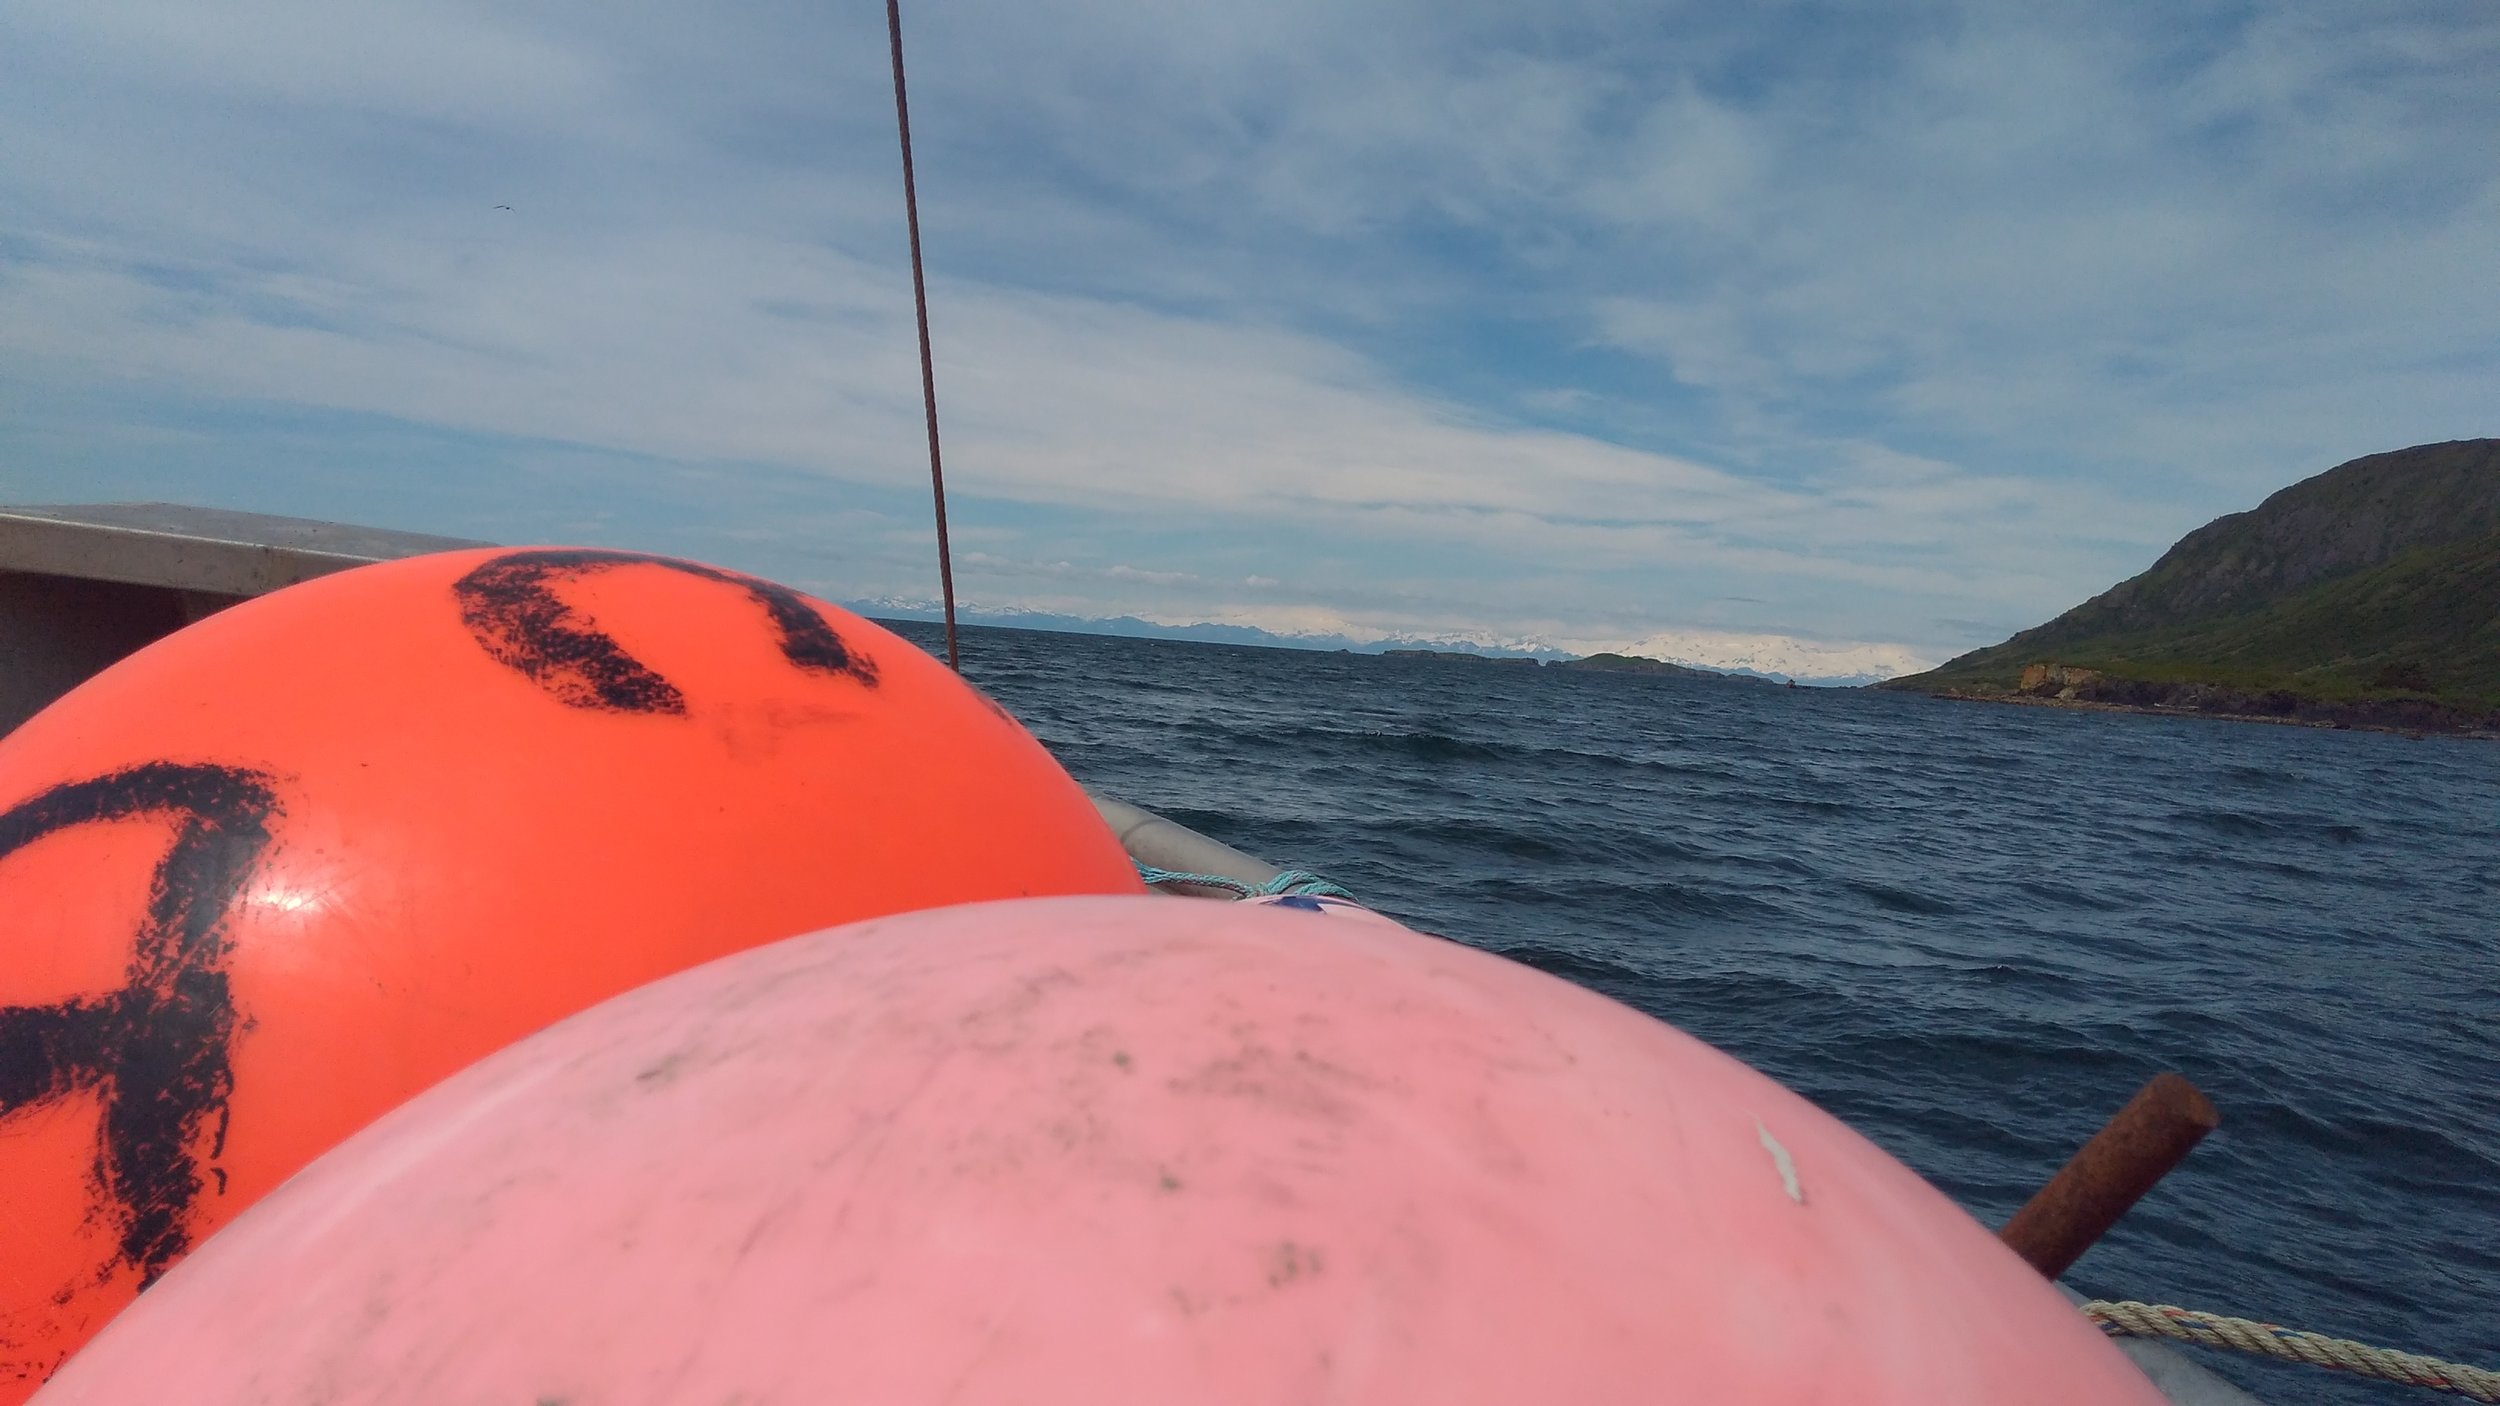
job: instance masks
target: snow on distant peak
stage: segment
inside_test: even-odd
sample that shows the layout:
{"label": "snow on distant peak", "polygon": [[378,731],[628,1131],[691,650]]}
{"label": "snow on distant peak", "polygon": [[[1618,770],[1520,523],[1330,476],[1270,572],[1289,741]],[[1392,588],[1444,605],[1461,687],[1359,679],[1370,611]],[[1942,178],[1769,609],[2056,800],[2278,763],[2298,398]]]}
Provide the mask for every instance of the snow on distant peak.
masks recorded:
{"label": "snow on distant peak", "polygon": [[1885,643],[1813,641],[1784,635],[1671,629],[1626,642],[1573,641],[1571,647],[1585,653],[1608,652],[1655,659],[1684,666],[1726,672],[1741,672],[1821,683],[1866,683],[1923,671],[1938,663],[1905,646]]}
{"label": "snow on distant peak", "polygon": [[[959,605],[959,616],[971,623],[1301,648],[1355,650],[1422,649],[1559,660],[1599,653],[1632,655],[1714,672],[1742,673],[1822,685],[1870,683],[1931,668],[1937,662],[1906,646],[1885,643],[1816,641],[1784,635],[1701,630],[1665,630],[1637,638],[1561,638],[1477,628],[1435,629],[1367,622],[1312,607],[1276,610],[1220,610],[1198,615],[1145,612],[1115,617],[1035,609],[1029,606],[965,601]],[[883,598],[845,603],[865,614],[931,618],[939,613],[935,601]]]}

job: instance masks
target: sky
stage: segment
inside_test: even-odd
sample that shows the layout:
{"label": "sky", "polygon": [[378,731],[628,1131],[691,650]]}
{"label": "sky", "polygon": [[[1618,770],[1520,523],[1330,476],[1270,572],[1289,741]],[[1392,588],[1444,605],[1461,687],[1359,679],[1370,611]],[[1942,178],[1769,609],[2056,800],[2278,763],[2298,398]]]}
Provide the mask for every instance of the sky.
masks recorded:
{"label": "sky", "polygon": [[[904,0],[912,111],[958,592],[975,605],[1327,633],[1540,641],[1562,649],[1806,650],[1904,672],[2034,625],[2145,567],[2186,530],[2357,455],[2500,429],[2500,6],[2456,3],[1478,3],[1474,0]],[[871,1],[745,4],[0,0],[0,501],[173,500],[498,540],[591,543],[688,554],[847,600],[934,598],[936,575],[884,12]]]}

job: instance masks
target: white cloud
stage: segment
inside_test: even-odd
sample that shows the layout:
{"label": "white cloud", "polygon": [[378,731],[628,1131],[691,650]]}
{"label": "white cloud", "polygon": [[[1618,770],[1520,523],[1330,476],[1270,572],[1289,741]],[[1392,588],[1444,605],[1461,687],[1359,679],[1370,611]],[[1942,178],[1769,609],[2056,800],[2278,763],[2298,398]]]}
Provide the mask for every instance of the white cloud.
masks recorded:
{"label": "white cloud", "polygon": [[616,105],[615,76],[584,47],[555,35],[534,33],[505,12],[456,4],[366,0],[352,7],[300,3],[296,0],[240,0],[208,9],[171,0],[119,0],[109,5],[23,3],[12,7],[19,25],[75,49],[95,67],[180,91],[211,91],[255,102],[313,105],[385,113],[472,126],[568,118],[591,108]]}
{"label": "white cloud", "polygon": [[[2500,22],[2476,11],[2326,6],[2247,18],[2195,6],[2058,15],[1939,3],[1871,16],[1603,3],[1383,4],[944,6],[910,15],[950,481],[998,517],[957,521],[972,567],[1036,584],[1027,562],[1069,563],[1058,587],[1104,608],[1291,609],[1631,640],[1665,627],[1960,647],[1983,612],[2026,624],[2109,584],[2194,523],[2353,453],[2490,430],[2488,385],[2500,358],[2500,164],[2472,134],[2499,113]],[[706,467],[734,492],[738,464],[806,468],[840,492],[905,492],[921,475],[917,390],[878,15],[798,8],[693,18],[654,7],[383,5],[353,15],[265,0],[206,19],[150,0],[130,6],[19,5],[19,58],[0,57],[0,377],[31,402],[61,391],[312,407]],[[811,553],[803,527],[777,519],[718,531],[741,551]],[[624,480],[603,521],[631,529]]]}

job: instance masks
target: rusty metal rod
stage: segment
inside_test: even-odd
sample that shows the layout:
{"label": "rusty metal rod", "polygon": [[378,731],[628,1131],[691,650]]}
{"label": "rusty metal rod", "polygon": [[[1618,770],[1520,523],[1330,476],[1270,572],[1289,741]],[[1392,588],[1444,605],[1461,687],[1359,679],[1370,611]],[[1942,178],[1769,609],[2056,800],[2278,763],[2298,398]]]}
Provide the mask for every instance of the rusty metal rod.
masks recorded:
{"label": "rusty metal rod", "polygon": [[2000,1229],[1999,1238],[2047,1278],[2057,1279],[2205,1136],[2220,1124],[2213,1104],[2183,1076],[2165,1071],[2151,1079]]}

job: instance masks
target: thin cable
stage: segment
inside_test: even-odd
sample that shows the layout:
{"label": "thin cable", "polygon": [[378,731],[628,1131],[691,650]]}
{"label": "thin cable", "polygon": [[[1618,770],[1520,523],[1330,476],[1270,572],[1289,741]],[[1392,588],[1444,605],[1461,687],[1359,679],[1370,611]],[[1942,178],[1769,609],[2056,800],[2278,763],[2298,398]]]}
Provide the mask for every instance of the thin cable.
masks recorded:
{"label": "thin cable", "polygon": [[886,0],[919,342],[920,360],[949,665],[960,673],[955,600],[952,579],[925,280],[908,117],[899,0]]}

